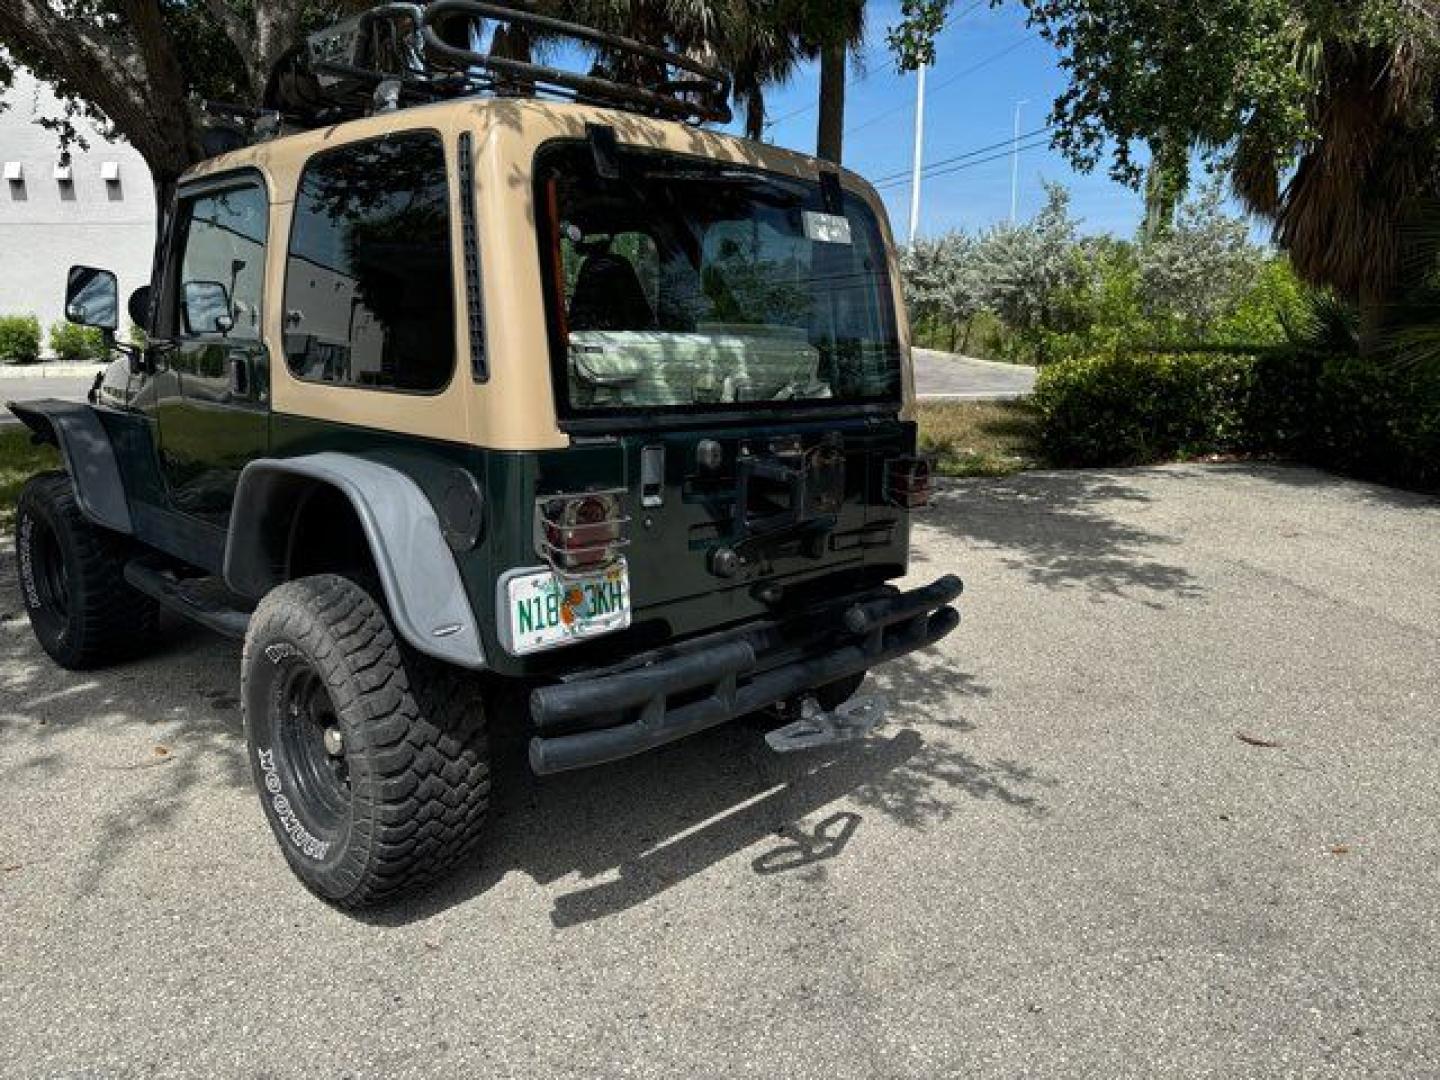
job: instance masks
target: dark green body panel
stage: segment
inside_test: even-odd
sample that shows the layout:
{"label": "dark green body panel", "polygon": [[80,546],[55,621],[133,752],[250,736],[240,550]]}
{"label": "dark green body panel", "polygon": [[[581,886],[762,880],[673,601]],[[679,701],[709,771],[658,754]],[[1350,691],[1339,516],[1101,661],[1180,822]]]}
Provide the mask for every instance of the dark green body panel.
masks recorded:
{"label": "dark green body panel", "polygon": [[[808,604],[904,575],[910,538],[909,513],[885,505],[881,489],[884,461],[914,451],[915,426],[890,419],[863,417],[767,423],[762,426],[690,427],[581,439],[568,449],[536,452],[496,451],[275,413],[268,414],[268,457],[282,458],[325,452],[348,453],[384,464],[409,476],[435,504],[457,466],[473,473],[485,495],[486,529],[474,550],[455,556],[492,670],[507,676],[539,676],[615,662],[630,654],[680,637],[801,610]],[[543,566],[534,549],[534,509],[536,497],[597,489],[623,489],[634,625],[630,629],[583,644],[517,658],[504,651],[496,630],[498,581],[508,570]],[[762,454],[773,440],[799,439],[807,448],[826,438],[843,440],[846,467],[843,504],[820,552],[780,549],[760,554],[736,579],[720,579],[709,568],[714,548],[734,542],[735,460],[742,446]],[[114,442],[141,540],[214,573],[222,568],[225,533],[214,523],[179,510],[156,450],[156,421],[150,413],[101,410],[103,421]],[[664,447],[665,477],[660,507],[640,506],[641,455],[646,447]],[[706,475],[696,463],[696,445],[707,438],[723,446],[724,466]],[[222,453],[213,464],[228,475],[244,463]]]}
{"label": "dark green body panel", "polygon": [[[457,465],[478,477],[486,499],[486,529],[479,545],[456,558],[492,668],[503,675],[538,675],[614,662],[631,652],[683,636],[775,614],[777,608],[757,597],[758,585],[779,581],[787,589],[780,608],[802,603],[817,591],[833,596],[839,588],[861,588],[905,573],[909,540],[908,515],[881,504],[880,487],[884,459],[914,450],[913,425],[864,419],[710,430],[702,428],[586,440],[564,450],[536,452],[493,451],[274,414],[270,455],[278,458],[328,451],[351,453],[389,465],[411,477],[434,503]],[[508,655],[496,633],[497,583],[508,570],[543,566],[534,549],[533,521],[535,497],[600,488],[622,488],[631,544],[627,550],[634,622],[630,630],[587,643],[521,658]],[[730,537],[733,472],[728,467],[709,482],[697,482],[694,446],[706,437],[723,443],[729,463],[741,440],[761,447],[774,437],[798,435],[808,443],[835,431],[843,435],[848,450],[846,496],[837,526],[819,559],[788,553],[758,562],[751,574],[733,581],[720,580],[709,569],[709,552]],[[667,470],[663,507],[642,509],[638,492],[642,448],[665,445]],[[825,578],[823,586],[804,585]]]}
{"label": "dark green body panel", "polygon": [[[251,460],[266,453],[269,444],[268,375],[268,351],[259,343],[187,341],[175,348],[168,357],[169,369],[161,378],[174,380],[173,392],[157,394],[156,411],[161,448],[160,463],[175,508],[223,529],[227,525],[241,469]],[[232,386],[232,368],[238,369],[239,393]]]}

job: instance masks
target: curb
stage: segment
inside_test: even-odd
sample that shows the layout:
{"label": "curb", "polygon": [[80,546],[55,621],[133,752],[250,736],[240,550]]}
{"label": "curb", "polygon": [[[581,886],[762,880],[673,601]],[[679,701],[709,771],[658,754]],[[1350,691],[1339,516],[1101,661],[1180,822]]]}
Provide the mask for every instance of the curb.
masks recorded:
{"label": "curb", "polygon": [[1003,402],[1025,400],[1032,396],[1030,392],[1012,391],[996,391],[992,392],[945,393],[917,394],[916,399],[921,402],[946,402],[991,401]]}
{"label": "curb", "polygon": [[75,364],[49,363],[26,364],[22,365],[8,364],[0,365],[0,380],[10,379],[61,378],[68,377],[91,378],[108,365],[104,362]]}

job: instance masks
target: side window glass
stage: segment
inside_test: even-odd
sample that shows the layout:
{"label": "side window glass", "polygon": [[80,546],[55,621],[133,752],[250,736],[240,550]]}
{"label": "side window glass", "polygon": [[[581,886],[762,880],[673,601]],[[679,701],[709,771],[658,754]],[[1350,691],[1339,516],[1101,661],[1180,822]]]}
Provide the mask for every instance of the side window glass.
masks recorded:
{"label": "side window glass", "polygon": [[285,306],[285,349],[290,370],[302,380],[412,392],[437,392],[449,382],[455,365],[455,315],[447,173],[442,143],[434,133],[408,133],[346,147],[317,156],[306,168],[298,190],[287,267]]}
{"label": "side window glass", "polygon": [[181,202],[181,219],[184,236],[177,291],[179,333],[186,338],[222,337],[229,340],[258,341],[261,336],[262,300],[269,207],[264,192],[254,185],[246,185],[194,197]]}

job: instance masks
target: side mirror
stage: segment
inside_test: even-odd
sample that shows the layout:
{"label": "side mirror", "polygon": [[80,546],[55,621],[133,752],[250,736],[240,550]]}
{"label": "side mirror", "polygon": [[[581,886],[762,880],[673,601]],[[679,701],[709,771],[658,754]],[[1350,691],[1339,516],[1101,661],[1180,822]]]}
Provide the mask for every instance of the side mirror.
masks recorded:
{"label": "side mirror", "polygon": [[118,329],[119,317],[118,281],[114,272],[85,266],[73,266],[69,272],[67,285],[65,310],[68,321],[79,325],[113,332]]}
{"label": "side mirror", "polygon": [[153,333],[154,329],[151,324],[151,303],[152,293],[151,286],[147,285],[134,291],[129,298],[127,306],[127,312],[131,322],[142,330],[148,335]]}
{"label": "side mirror", "polygon": [[186,281],[183,286],[182,312],[186,334],[228,334],[234,327],[234,319],[228,290],[222,283],[214,281]]}

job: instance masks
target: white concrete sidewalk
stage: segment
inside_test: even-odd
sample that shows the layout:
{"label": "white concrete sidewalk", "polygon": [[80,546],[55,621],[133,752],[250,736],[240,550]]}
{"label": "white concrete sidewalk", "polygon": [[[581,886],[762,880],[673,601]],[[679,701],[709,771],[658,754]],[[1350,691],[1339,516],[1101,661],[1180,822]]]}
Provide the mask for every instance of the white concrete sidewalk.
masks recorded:
{"label": "white concrete sidewalk", "polygon": [[34,364],[0,364],[0,380],[29,380],[65,378],[92,379],[95,374],[107,366],[105,362],[67,363],[42,361]]}

